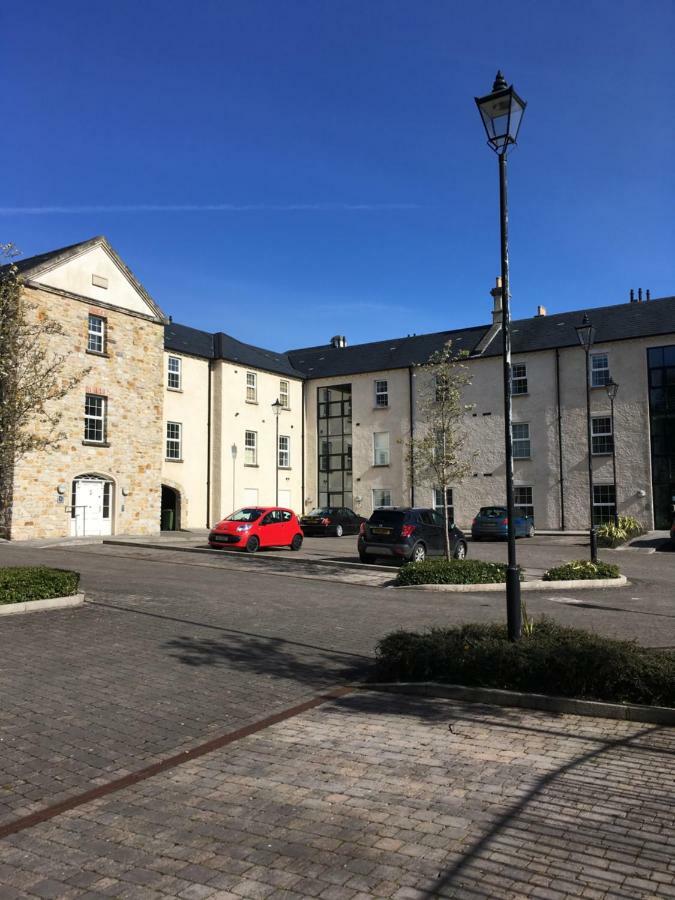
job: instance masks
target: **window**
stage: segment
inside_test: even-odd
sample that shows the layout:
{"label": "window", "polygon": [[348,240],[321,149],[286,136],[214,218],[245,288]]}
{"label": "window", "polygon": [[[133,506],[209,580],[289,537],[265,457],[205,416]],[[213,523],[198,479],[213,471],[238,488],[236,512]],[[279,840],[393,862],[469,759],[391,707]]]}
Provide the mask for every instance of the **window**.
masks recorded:
{"label": "window", "polygon": [[599,525],[613,521],[616,507],[615,500],[615,489],[613,484],[602,484],[593,486],[593,525]]}
{"label": "window", "polygon": [[512,395],[519,395],[528,393],[527,372],[527,368],[525,364],[514,364],[512,367]]}
{"label": "window", "polygon": [[373,489],[373,509],[384,507],[392,507],[391,494],[391,489]]}
{"label": "window", "polygon": [[528,516],[534,520],[534,513],[532,487],[526,486],[514,486],[514,505],[517,513],[523,516]]}
{"label": "window", "polygon": [[257,403],[257,375],[253,372],[246,372],[246,402]]}
{"label": "window", "polygon": [[286,380],[280,380],[279,393],[279,400],[281,404],[284,409],[290,409],[289,400],[289,382]]}
{"label": "window", "polygon": [[166,460],[178,460],[182,459],[181,449],[182,437],[182,427],[181,423],[171,422],[167,422],[166,435]]}
{"label": "window", "polygon": [[437,374],[435,377],[435,397],[437,403],[448,399],[448,383],[447,376],[443,374]]}
{"label": "window", "polygon": [[374,463],[375,466],[388,466],[390,461],[389,444],[389,432],[373,433]]}
{"label": "window", "polygon": [[104,482],[103,489],[103,493],[102,516],[103,519],[110,519],[111,484],[110,482]]}
{"label": "window", "polygon": [[614,441],[612,431],[612,424],[610,415],[603,417],[595,417],[591,419],[592,433],[592,451],[593,455],[612,454]]}
{"label": "window", "polygon": [[[441,488],[434,488],[434,499],[433,506],[435,511],[443,516],[444,514],[443,493]],[[452,488],[446,488],[446,498],[448,510],[448,519],[450,522],[454,522],[454,515],[453,492]]]}
{"label": "window", "polygon": [[244,446],[244,465],[254,466],[257,465],[257,433],[253,431],[245,431]]}
{"label": "window", "polygon": [[92,353],[105,354],[105,338],[106,320],[102,317],[90,314],[88,317],[88,336],[87,351]]}
{"label": "window", "polygon": [[290,468],[290,436],[279,435],[278,442],[278,464],[280,468]]}
{"label": "window", "polygon": [[168,366],[167,385],[170,390],[182,390],[182,362],[181,358],[169,356],[168,359]]}
{"label": "window", "polygon": [[375,380],[375,407],[388,407],[388,384],[387,380]]}
{"label": "window", "polygon": [[512,424],[513,446],[513,459],[529,459],[531,455],[529,424]]}
{"label": "window", "polygon": [[611,379],[607,354],[591,354],[591,387],[603,387],[608,384]]}
{"label": "window", "polygon": [[104,443],[106,431],[106,398],[98,395],[87,394],[85,400],[84,440],[87,442],[100,443]]}

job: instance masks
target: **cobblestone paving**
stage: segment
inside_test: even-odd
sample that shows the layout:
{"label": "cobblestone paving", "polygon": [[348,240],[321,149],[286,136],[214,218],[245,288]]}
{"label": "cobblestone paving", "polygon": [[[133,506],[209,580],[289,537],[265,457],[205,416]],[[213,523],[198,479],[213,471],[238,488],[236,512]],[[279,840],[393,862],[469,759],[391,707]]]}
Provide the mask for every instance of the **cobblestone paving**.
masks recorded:
{"label": "cobblestone paving", "polygon": [[481,898],[662,898],[675,896],[675,863],[672,852],[675,835],[675,730],[654,726],[493,708],[445,701],[369,693],[349,696],[289,720],[225,748],[10,837],[0,843],[0,897],[249,898],[323,898],[327,900],[385,897],[407,900],[432,897]]}

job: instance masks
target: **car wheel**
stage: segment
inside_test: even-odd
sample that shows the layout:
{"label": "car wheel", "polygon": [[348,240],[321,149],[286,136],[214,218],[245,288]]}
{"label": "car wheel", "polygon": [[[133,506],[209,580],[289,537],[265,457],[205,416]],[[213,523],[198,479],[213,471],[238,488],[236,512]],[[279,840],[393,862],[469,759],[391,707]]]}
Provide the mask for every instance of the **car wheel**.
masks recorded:
{"label": "car wheel", "polygon": [[342,537],[343,533],[343,527],[341,524],[337,524],[335,528],[335,536],[338,537]]}
{"label": "car wheel", "polygon": [[534,525],[530,525],[527,535],[528,538],[533,538],[535,535],[535,529]]}
{"label": "car wheel", "polygon": [[466,559],[467,547],[464,542],[460,542],[457,546],[453,555],[455,559]]}
{"label": "car wheel", "polygon": [[296,534],[293,538],[289,548],[294,551],[300,551],[303,541],[303,536],[300,534]]}
{"label": "car wheel", "polygon": [[426,558],[426,549],[423,543],[417,543],[413,548],[410,559],[411,562],[423,562]]}
{"label": "car wheel", "polygon": [[259,548],[260,542],[257,536],[254,535],[249,537],[245,546],[246,553],[255,553]]}

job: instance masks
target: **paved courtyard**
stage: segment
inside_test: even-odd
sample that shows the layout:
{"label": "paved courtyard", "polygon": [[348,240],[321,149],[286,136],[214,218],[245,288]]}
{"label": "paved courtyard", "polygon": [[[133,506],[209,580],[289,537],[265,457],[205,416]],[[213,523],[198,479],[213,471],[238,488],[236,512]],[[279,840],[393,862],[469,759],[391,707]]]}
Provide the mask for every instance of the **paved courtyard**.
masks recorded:
{"label": "paved courtyard", "polygon": [[[662,841],[672,838],[674,730],[360,693],[333,701],[0,840],[0,897],[123,896],[287,896],[390,896],[540,896],[637,897],[675,895]],[[42,563],[78,569],[90,602],[80,609],[12,617],[2,620],[0,798],[0,827],[214,740],[367,674],[377,639],[394,628],[503,618],[502,595],[442,595],[403,591],[351,580],[348,571],[311,560],[300,568],[263,559],[96,545],[44,550],[6,545],[0,547],[2,564]],[[625,553],[631,588],[586,592],[580,605],[537,593],[528,596],[529,612],[660,647],[675,646],[672,578],[673,555]]]}

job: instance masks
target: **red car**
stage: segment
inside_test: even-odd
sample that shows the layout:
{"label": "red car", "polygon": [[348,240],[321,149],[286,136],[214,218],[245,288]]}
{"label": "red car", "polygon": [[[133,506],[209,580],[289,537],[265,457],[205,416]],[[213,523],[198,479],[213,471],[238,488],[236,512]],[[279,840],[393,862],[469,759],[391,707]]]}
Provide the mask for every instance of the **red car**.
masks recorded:
{"label": "red car", "polygon": [[215,525],[209,534],[208,543],[211,548],[218,549],[228,546],[243,549],[250,553],[254,553],[261,547],[280,547],[287,546],[296,551],[302,546],[303,534],[296,515],[290,510],[277,507],[246,507],[238,510]]}

